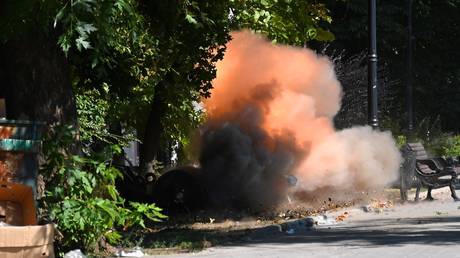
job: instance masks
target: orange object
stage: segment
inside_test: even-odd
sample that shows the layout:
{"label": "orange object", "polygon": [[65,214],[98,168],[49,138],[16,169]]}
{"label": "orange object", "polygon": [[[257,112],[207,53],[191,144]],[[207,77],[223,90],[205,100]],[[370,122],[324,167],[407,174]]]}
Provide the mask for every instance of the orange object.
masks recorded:
{"label": "orange object", "polygon": [[32,188],[26,185],[7,182],[0,182],[0,220],[2,220],[6,223],[12,225],[18,226],[35,225],[37,224],[35,202],[33,198]]}
{"label": "orange object", "polygon": [[0,126],[0,139],[6,139],[10,138],[13,134],[15,130],[14,129],[16,128],[9,126]]}

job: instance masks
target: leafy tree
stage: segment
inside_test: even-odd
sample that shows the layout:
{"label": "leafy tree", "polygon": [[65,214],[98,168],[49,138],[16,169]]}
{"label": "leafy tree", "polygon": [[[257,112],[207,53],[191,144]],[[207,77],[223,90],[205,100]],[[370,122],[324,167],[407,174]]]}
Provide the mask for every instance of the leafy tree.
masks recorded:
{"label": "leafy tree", "polygon": [[141,2],[142,9],[150,21],[152,33],[159,37],[159,51],[162,55],[157,68],[163,71],[164,75],[155,86],[155,91],[146,122],[144,133],[141,160],[141,165],[146,172],[151,172],[162,141],[170,141],[172,137],[183,143],[191,129],[197,125],[199,118],[196,114],[194,103],[199,101],[201,97],[209,96],[209,91],[212,87],[211,80],[216,76],[215,63],[222,58],[225,48],[225,44],[229,39],[228,12],[228,2],[217,1],[149,1]]}
{"label": "leafy tree", "polygon": [[328,10],[325,5],[316,1],[300,0],[302,1],[280,0],[265,0],[261,1],[255,0],[230,0],[231,8],[230,19],[232,22],[232,28],[249,28],[258,33],[264,34],[275,42],[300,46],[306,46],[308,42],[312,40],[323,41],[333,41],[334,35],[323,27],[332,21]]}

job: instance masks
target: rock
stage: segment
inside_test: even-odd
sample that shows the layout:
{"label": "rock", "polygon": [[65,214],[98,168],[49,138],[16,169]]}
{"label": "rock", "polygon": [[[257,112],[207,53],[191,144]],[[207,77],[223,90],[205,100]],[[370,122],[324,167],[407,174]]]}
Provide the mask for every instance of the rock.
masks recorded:
{"label": "rock", "polygon": [[362,207],[363,209],[363,211],[368,212],[372,212],[374,210],[372,206],[368,205]]}

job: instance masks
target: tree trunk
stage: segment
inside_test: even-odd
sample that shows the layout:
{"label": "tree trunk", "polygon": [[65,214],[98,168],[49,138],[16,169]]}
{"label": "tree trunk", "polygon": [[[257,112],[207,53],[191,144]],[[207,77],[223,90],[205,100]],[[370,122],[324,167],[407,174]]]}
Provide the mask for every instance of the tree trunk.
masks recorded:
{"label": "tree trunk", "polygon": [[164,115],[166,110],[166,104],[162,94],[163,83],[159,83],[155,91],[155,95],[151,105],[151,109],[149,114],[145,131],[142,143],[140,157],[140,164],[141,172],[144,176],[150,173],[155,174],[154,168],[154,164],[158,154],[160,146],[160,141],[164,130],[161,119]]}
{"label": "tree trunk", "polygon": [[6,100],[6,106],[7,118],[12,119],[19,119],[38,120],[51,124],[57,122],[76,125],[77,121],[75,99],[72,90],[69,67],[68,63],[63,53],[57,45],[57,37],[54,35],[48,35],[37,29],[36,31],[27,33],[23,37],[9,40],[8,42],[0,46],[0,84],[2,93]]}
{"label": "tree trunk", "polygon": [[[24,36],[8,40],[5,44],[0,45],[0,95],[6,98],[6,115],[8,119],[19,119],[41,121],[49,125],[59,123],[77,125],[76,106],[71,84],[69,66],[61,50],[57,45],[57,37],[44,32],[37,28],[34,32],[18,33]],[[26,153],[22,161],[23,167],[17,173],[18,181],[31,186],[36,196],[43,196],[43,179],[38,180],[39,187],[37,188],[38,166],[44,160],[31,153]],[[79,153],[79,147],[76,143],[72,152]]]}

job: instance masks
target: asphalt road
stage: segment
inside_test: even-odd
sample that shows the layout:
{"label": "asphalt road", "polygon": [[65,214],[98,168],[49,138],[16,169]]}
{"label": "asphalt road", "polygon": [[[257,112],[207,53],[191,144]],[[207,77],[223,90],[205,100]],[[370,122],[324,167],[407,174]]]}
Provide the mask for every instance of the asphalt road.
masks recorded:
{"label": "asphalt road", "polygon": [[[411,203],[395,206],[380,212],[366,212],[359,208],[347,209],[349,216],[344,222],[331,225],[322,225],[309,228],[296,228],[292,234],[288,234],[284,231],[276,233],[264,233],[274,229],[261,229],[260,234],[255,234],[245,242],[231,245],[213,247],[197,253],[185,254],[162,255],[161,257],[171,258],[182,257],[240,257],[244,258],[263,257],[332,257],[355,258],[363,257],[370,258],[411,257],[418,258],[439,257],[460,258],[460,202],[454,202],[445,190],[433,194],[437,201],[427,202]],[[344,211],[328,214],[333,218]]]}

